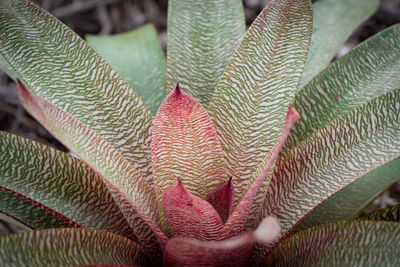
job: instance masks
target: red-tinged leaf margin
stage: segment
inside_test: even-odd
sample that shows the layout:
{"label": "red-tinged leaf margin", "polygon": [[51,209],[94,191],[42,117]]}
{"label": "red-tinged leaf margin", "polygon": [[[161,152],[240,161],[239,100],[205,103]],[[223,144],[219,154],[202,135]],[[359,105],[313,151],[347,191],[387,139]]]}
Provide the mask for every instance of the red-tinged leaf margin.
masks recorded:
{"label": "red-tinged leaf margin", "polygon": [[296,110],[290,106],[285,119],[284,126],[282,132],[281,137],[278,141],[274,147],[270,152],[268,157],[268,161],[264,164],[265,168],[257,179],[252,185],[233,212],[224,226],[223,230],[220,235],[220,239],[224,239],[230,237],[235,236],[239,234],[243,231],[248,216],[255,197],[260,187],[263,183],[271,169],[283,146],[289,134],[291,129],[294,124],[300,117]]}
{"label": "red-tinged leaf margin", "polygon": [[171,233],[173,237],[190,238],[205,241],[215,240],[223,226],[222,220],[216,210],[206,201],[194,195],[187,191],[179,179],[177,185],[164,191],[162,198],[165,214],[168,221]]}
{"label": "red-tinged leaf margin", "polygon": [[[82,124],[81,122],[49,102],[42,99],[29,91],[20,81],[17,85],[18,94],[22,104],[44,127],[52,133],[58,132],[57,136],[67,133],[64,137],[68,139],[69,146],[74,146],[72,150],[75,151],[79,150],[79,154],[84,162],[93,168],[100,176],[107,185],[114,198],[142,246],[159,254],[161,251],[159,246],[164,247],[167,239],[166,235],[157,227],[158,219],[158,208],[155,200],[154,193],[147,183],[125,159],[103,139],[93,131]],[[84,148],[90,146],[88,150]]]}

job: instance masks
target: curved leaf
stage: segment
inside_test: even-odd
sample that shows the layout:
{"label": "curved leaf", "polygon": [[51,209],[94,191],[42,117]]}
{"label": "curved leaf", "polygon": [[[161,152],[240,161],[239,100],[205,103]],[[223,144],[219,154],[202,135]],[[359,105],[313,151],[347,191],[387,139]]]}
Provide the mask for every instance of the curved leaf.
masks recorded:
{"label": "curved leaf", "polygon": [[[228,167],[228,175],[231,176],[236,191],[235,206],[262,172],[268,161],[268,154],[280,138],[287,110],[297,89],[303,67],[306,59],[312,28],[312,14],[310,0],[282,0],[280,1],[272,1],[260,14],[247,32],[238,48],[233,55],[220,81],[210,104],[209,113],[213,120],[223,148],[226,154],[226,160]],[[267,183],[264,183],[255,200],[251,215],[255,216],[259,214],[265,195]]]}
{"label": "curved leaf", "polygon": [[[150,136],[153,117],[151,113],[136,94],[114,69],[109,66],[101,57],[73,32],[59,21],[27,0],[5,0],[0,2],[0,54],[18,75],[19,79],[35,94],[70,114],[86,126],[90,128],[118,150],[147,180],[151,180]],[[65,136],[56,136],[65,144],[70,147]]]}
{"label": "curved leaf", "polygon": [[165,90],[164,88],[166,79],[165,68],[165,59],[158,37],[157,33],[153,25],[149,24],[129,32],[106,36],[86,35],[86,39],[90,46],[94,48],[114,69],[118,71],[131,87],[134,88],[138,95],[154,114],[157,112],[158,108],[165,96]]}
{"label": "curved leaf", "polygon": [[313,32],[310,47],[299,88],[304,86],[316,75],[328,65],[339,49],[354,30],[364,21],[373,14],[378,7],[380,2],[379,0],[319,0],[313,4]]}
{"label": "curved leaf", "polygon": [[73,266],[77,265],[101,263],[139,265],[145,265],[149,261],[142,248],[137,244],[132,241],[121,236],[100,230],[92,229],[81,229],[60,228],[56,229],[50,229],[33,231],[0,237],[0,262],[8,266]]}
{"label": "curved leaf", "polygon": [[266,198],[264,214],[277,216],[280,220],[283,232],[287,233],[296,224],[311,212],[314,208],[340,190],[374,169],[400,156],[400,88],[381,96],[349,112],[333,121],[324,128],[314,132],[312,136],[305,140],[278,159]]}
{"label": "curved leaf", "polygon": [[306,230],[292,236],[281,242],[269,255],[267,259],[260,262],[262,265],[269,266],[372,266],[398,266],[400,263],[399,253],[400,243],[400,228],[398,223],[388,222],[356,221],[349,222],[339,222],[323,225]]}
{"label": "curved leaf", "polygon": [[308,137],[314,132],[321,129],[335,119],[345,115],[353,109],[385,93],[400,87],[400,25],[396,25],[381,32],[358,46],[323,71],[296,95],[293,104],[302,117],[294,127],[286,145],[283,151],[287,151]]}
{"label": "curved leaf", "polygon": [[[37,207],[36,202],[41,204],[43,208],[51,209],[60,217],[64,217],[83,227],[104,229],[133,239],[133,233],[101,177],[78,159],[46,146],[5,132],[0,132],[0,188],[5,188],[17,193],[21,197],[26,198],[27,203],[15,200],[10,195],[7,200],[9,209],[21,215],[13,217],[20,218],[24,217],[31,220],[20,220],[37,229],[35,221],[40,220],[40,223],[52,227],[66,226],[70,224],[52,225],[49,217],[33,217],[32,213],[22,214],[22,208],[26,211],[32,210],[38,212],[32,205]],[[1,211],[8,212],[0,207]],[[0,197],[2,203],[4,198]]]}
{"label": "curved leaf", "polygon": [[351,219],[358,214],[372,201],[377,197],[392,184],[400,179],[400,157],[376,169],[373,170],[335,194],[324,202],[314,210],[302,221],[294,228],[293,232],[297,232],[316,225],[334,221]]}
{"label": "curved leaf", "polygon": [[217,84],[231,56],[245,32],[245,24],[242,0],[225,0],[221,1],[205,0],[200,1],[184,0],[170,0],[168,3],[168,27],[167,62],[167,91],[171,91],[174,87],[176,83],[180,83],[181,87],[195,97],[203,106],[207,107]]}
{"label": "curved leaf", "polygon": [[0,210],[0,220],[8,223],[13,224],[18,227],[23,228],[21,229],[28,231],[33,229],[30,226],[26,225],[20,221],[18,219],[11,216],[5,213]]}
{"label": "curved leaf", "polygon": [[364,220],[372,220],[389,221],[400,222],[400,204],[394,206],[379,210],[375,212],[362,216],[357,219]]}

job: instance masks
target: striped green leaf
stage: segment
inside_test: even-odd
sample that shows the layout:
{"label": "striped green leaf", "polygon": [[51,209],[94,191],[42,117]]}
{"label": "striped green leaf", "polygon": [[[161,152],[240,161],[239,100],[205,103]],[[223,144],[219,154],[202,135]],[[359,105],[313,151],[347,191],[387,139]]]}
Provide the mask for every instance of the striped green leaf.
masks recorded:
{"label": "striped green leaf", "polygon": [[166,89],[170,92],[178,81],[182,89],[186,90],[198,100],[203,106],[207,107],[217,84],[231,56],[241,39],[245,31],[245,25],[243,8],[241,0],[226,0],[222,1],[206,0],[199,1],[187,0],[170,0],[168,4],[168,33],[167,56],[167,82]]}
{"label": "striped green leaf", "polygon": [[400,222],[400,204],[394,206],[383,209],[377,211],[360,217],[359,219],[362,220],[370,220],[389,221]]}
{"label": "striped green leaf", "polygon": [[138,95],[155,115],[161,102],[165,96],[165,59],[158,37],[157,33],[153,25],[149,24],[129,32],[107,36],[86,35],[86,39],[90,46],[94,48],[114,69],[118,71],[131,87],[134,88]]}
{"label": "striped green leaf", "polygon": [[130,240],[121,236],[100,230],[92,229],[82,229],[60,228],[58,229],[52,229],[40,230],[5,236],[0,238],[0,262],[6,266],[71,266],[100,263],[115,264],[138,265],[144,265],[149,263],[148,259],[144,252],[142,247]]}
{"label": "striped green leaf", "polygon": [[0,131],[0,193],[4,190],[8,190],[9,195],[0,194],[1,205],[10,212],[0,207],[1,210],[17,218],[33,228],[69,226],[79,226],[103,229],[132,238],[132,231],[109,191],[99,175],[78,159],[46,146]]}
{"label": "striped green leaf", "polygon": [[340,191],[324,202],[309,214],[293,231],[299,231],[310,227],[316,225],[329,222],[341,220],[348,220],[353,218],[362,212],[363,209],[384,191],[392,184],[400,179],[400,157],[376,169],[371,171]]}
{"label": "striped green leaf", "polygon": [[313,33],[311,41],[310,48],[303,74],[301,79],[299,88],[303,87],[316,75],[328,65],[339,49],[345,42],[350,35],[358,26],[375,12],[379,5],[380,0],[319,0],[313,4],[313,13],[314,17],[313,28]]}
{"label": "striped green leaf", "polygon": [[387,92],[400,87],[400,25],[396,25],[376,35],[352,50],[323,71],[302,89],[296,96],[294,102],[295,107],[301,115],[301,119],[295,125],[284,149],[286,151],[299,143],[308,137],[314,132],[322,128],[334,119],[344,115],[353,109]]}
{"label": "striped green leaf", "polygon": [[399,254],[400,250],[400,228],[398,223],[390,222],[352,221],[350,222],[339,222],[318,226],[289,237],[278,245],[267,258],[261,261],[261,265],[270,266],[368,266],[374,267],[377,266],[399,266],[400,262]]}
{"label": "striped green leaf", "polygon": [[159,222],[159,215],[157,203],[153,189],[149,185],[124,157],[112,146],[92,130],[61,109],[30,92],[20,82],[17,87],[21,102],[28,111],[43,125],[53,134],[59,136],[64,136],[66,140],[81,157],[83,161],[88,162],[98,172],[112,194],[117,204],[124,215],[135,234],[139,242],[144,246],[159,251],[159,247],[156,236],[162,240],[166,237],[156,226]]}
{"label": "striped green leaf", "polygon": [[[268,154],[280,138],[285,117],[297,89],[306,57],[312,29],[312,14],[310,0],[283,0],[281,1],[272,1],[260,14],[247,32],[238,48],[233,55],[218,85],[209,107],[209,113],[213,120],[225,153],[229,176],[231,176],[236,192],[236,205],[260,174],[268,161]],[[255,200],[255,206],[252,210],[253,216],[259,213],[265,194],[266,182],[259,193]]]}
{"label": "striped green leaf", "polygon": [[283,234],[289,232],[292,227],[306,216],[321,203],[340,190],[374,169],[400,156],[400,89],[396,89],[356,108],[346,114],[334,120],[298,145],[283,155],[278,159],[274,174],[269,187],[264,207],[264,214],[275,215],[280,219]]}
{"label": "striped green leaf", "polygon": [[[5,0],[0,2],[0,54],[23,82],[32,92],[70,114],[105,140],[127,159],[147,180],[151,179],[150,137],[153,116],[148,109],[133,90],[109,64],[74,33],[59,21],[27,0]],[[57,136],[64,144],[71,147],[64,136]]]}

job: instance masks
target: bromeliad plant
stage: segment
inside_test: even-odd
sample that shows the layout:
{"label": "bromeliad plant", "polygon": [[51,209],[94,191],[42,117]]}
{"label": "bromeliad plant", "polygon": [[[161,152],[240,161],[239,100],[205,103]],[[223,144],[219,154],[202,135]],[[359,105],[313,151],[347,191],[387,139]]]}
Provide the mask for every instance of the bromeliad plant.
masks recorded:
{"label": "bromeliad plant", "polygon": [[353,220],[368,203],[392,183],[400,178],[400,26],[394,26],[369,39],[332,64],[328,64],[354,28],[374,12],[379,0],[320,0],[314,4],[314,28],[312,24],[312,6],[309,0],[274,0],[266,7],[245,34],[242,3],[238,0],[212,1],[169,0],[167,67],[154,30],[148,25],[132,32],[109,37],[88,36],[89,45],[51,15],[25,0],[2,0],[0,4],[0,65],[18,84],[18,94],[25,108],[52,133],[80,158],[75,158],[40,144],[6,133],[0,133],[0,207],[2,218],[35,230],[0,238],[0,261],[6,265],[67,265],[103,264],[195,266],[256,265],[399,265],[400,230],[397,207],[357,220]]}

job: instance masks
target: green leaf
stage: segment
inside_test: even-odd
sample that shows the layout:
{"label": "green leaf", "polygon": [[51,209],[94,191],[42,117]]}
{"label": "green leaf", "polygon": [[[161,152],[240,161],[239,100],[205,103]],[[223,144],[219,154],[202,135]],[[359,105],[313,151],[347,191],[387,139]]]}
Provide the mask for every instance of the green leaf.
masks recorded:
{"label": "green leaf", "polygon": [[363,209],[384,191],[392,184],[400,179],[400,157],[376,169],[374,169],[340,191],[324,202],[309,214],[300,224],[295,227],[294,232],[300,231],[315,225],[334,221],[351,219],[358,215]]}
{"label": "green leaf", "polygon": [[222,1],[206,0],[199,1],[185,0],[170,0],[168,4],[168,33],[167,56],[167,83],[166,88],[168,92],[174,89],[176,83],[179,82],[182,89],[186,90],[198,100],[203,106],[207,107],[220,78],[231,56],[245,32],[245,25],[243,7],[241,0],[226,0]]}
{"label": "green leaf", "polygon": [[[153,117],[151,113],[133,90],[110,65],[105,62],[100,56],[72,31],[51,15],[26,0],[5,0],[0,2],[0,54],[8,63],[21,81],[35,94],[65,111],[90,128],[118,150],[147,180],[151,180],[150,136]],[[70,146],[64,136],[57,136],[65,145]]]}
{"label": "green leaf", "polygon": [[155,115],[161,102],[165,96],[165,90],[164,88],[166,79],[165,68],[165,59],[158,37],[157,33],[153,25],[149,24],[129,32],[107,36],[86,35],[86,39],[90,46],[94,48],[114,69],[118,71],[131,87],[134,88],[138,95]]}
{"label": "green leaf", "polygon": [[345,115],[353,109],[369,101],[394,89],[400,88],[400,25],[396,25],[381,32],[355,48],[335,62],[323,71],[310,82],[297,94],[293,103],[295,107],[301,115],[301,119],[295,125],[284,149],[287,151],[308,137],[314,132],[322,128],[335,119]]}
{"label": "green leaf", "polygon": [[319,0],[313,4],[314,17],[313,28],[313,33],[311,41],[310,48],[303,74],[301,79],[299,88],[303,87],[316,75],[328,65],[339,49],[345,42],[352,32],[363,22],[375,12],[379,5],[380,0]]}
{"label": "green leaf", "polygon": [[[209,107],[209,113],[214,122],[223,148],[226,155],[229,176],[233,176],[232,180],[236,193],[236,205],[260,174],[268,161],[268,154],[280,138],[285,117],[297,89],[306,57],[312,29],[312,14],[310,0],[283,0],[281,1],[272,1],[260,14],[247,32],[238,48],[233,55],[218,85]],[[255,200],[251,216],[258,216],[265,195],[266,182]]]}
{"label": "green leaf", "polygon": [[283,155],[278,159],[266,198],[264,214],[277,216],[280,220],[283,233],[287,233],[296,224],[306,216],[321,203],[345,187],[369,172],[386,163],[400,156],[400,89],[396,89],[356,108],[346,114],[332,121],[323,128],[315,132],[311,136]]}
{"label": "green leaf", "polygon": [[7,214],[0,211],[0,220],[4,221],[5,222],[9,222],[7,223],[13,224],[21,228],[26,231],[32,230],[32,228],[24,224],[17,219]]}
{"label": "green leaf", "polygon": [[379,210],[375,212],[362,216],[357,219],[364,220],[377,220],[400,222],[400,204],[394,206]]}
{"label": "green leaf", "polygon": [[73,266],[87,264],[103,263],[114,264],[144,265],[150,263],[141,246],[124,237],[101,230],[91,229],[82,229],[60,228],[58,229],[52,229],[40,230],[5,236],[0,238],[0,262],[8,266]]}
{"label": "green leaf", "polygon": [[[99,175],[78,159],[44,145],[0,131],[0,189],[11,191],[15,195],[0,195],[0,200],[3,206],[12,212],[12,214],[0,206],[1,210],[19,219],[34,228],[69,226],[79,226],[103,229],[132,238],[133,234],[123,215],[116,204],[111,194]],[[25,201],[14,200],[18,197]],[[36,209],[42,209],[42,213]],[[24,208],[26,214],[22,213]],[[64,222],[60,225],[60,220]]]}
{"label": "green leaf", "polygon": [[266,259],[262,261],[262,264],[268,266],[369,266],[373,267],[378,266],[398,266],[400,263],[399,253],[400,241],[400,228],[398,223],[390,222],[352,221],[350,222],[337,222],[315,227],[291,236],[279,244]]}

